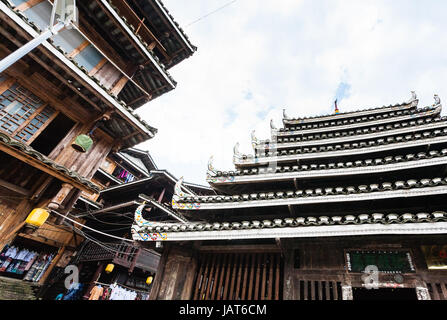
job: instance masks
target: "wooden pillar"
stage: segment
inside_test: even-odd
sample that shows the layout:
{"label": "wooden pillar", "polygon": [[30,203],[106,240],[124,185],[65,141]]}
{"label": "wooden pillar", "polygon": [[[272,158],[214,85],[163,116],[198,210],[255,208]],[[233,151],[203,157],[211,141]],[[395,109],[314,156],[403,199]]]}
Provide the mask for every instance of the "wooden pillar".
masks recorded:
{"label": "wooden pillar", "polygon": [[283,243],[285,247],[284,254],[284,269],[283,292],[283,300],[292,300],[296,299],[295,288],[295,281],[293,257],[293,249],[289,246],[288,242],[284,241]]}

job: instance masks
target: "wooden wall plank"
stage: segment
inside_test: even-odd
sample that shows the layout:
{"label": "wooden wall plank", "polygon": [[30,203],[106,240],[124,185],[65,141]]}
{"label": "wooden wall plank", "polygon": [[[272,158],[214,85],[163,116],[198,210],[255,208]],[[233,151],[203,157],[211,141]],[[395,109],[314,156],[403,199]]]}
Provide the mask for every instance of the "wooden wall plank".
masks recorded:
{"label": "wooden wall plank", "polygon": [[278,254],[276,256],[276,263],[275,274],[276,272],[275,281],[275,300],[279,300],[280,296],[280,280],[281,256],[282,255]]}
{"label": "wooden wall plank", "polygon": [[251,260],[250,273],[248,291],[248,300],[251,300],[253,295],[253,282],[255,273],[256,263],[256,259],[257,255],[255,254],[251,254]]}
{"label": "wooden wall plank", "polygon": [[237,267],[239,262],[240,264],[241,257],[240,259],[240,255],[237,254],[235,257],[232,274],[231,284],[230,286],[228,298],[231,300],[235,298],[234,292],[234,288],[237,272]]}
{"label": "wooden wall plank", "polygon": [[247,283],[248,275],[250,268],[250,255],[245,255],[246,259],[244,267],[244,273],[242,282],[242,286],[241,299],[244,300],[246,299],[247,289]]}
{"label": "wooden wall plank", "polygon": [[211,286],[213,282],[215,269],[219,255],[213,255],[210,271],[207,278],[208,278],[204,300],[208,300],[210,295]]}
{"label": "wooden wall plank", "polygon": [[200,265],[196,280],[194,293],[193,300],[198,300],[199,296],[199,290],[201,283],[203,275],[205,264],[206,255],[201,255],[199,259],[200,259]]}
{"label": "wooden wall plank", "polygon": [[218,255],[214,270],[213,280],[210,294],[209,298],[212,300],[216,299],[215,298],[216,290],[219,278],[219,273],[221,269],[222,261],[223,258],[222,255]]}
{"label": "wooden wall plank", "polygon": [[226,273],[226,277],[224,286],[224,290],[222,298],[222,300],[227,300],[228,296],[229,288],[229,282],[231,275],[232,264],[233,264],[235,259],[235,255],[233,254],[229,254],[228,261],[226,269],[227,269]]}
{"label": "wooden wall plank", "polygon": [[240,258],[240,260],[239,265],[237,278],[236,283],[236,287],[233,299],[239,299],[240,297],[241,279],[242,278],[243,266],[245,262],[245,257],[246,259],[247,255],[242,255],[241,253]]}
{"label": "wooden wall plank", "polygon": [[273,277],[274,259],[274,255],[272,254],[270,254],[269,267],[268,285],[267,292],[267,298],[268,300],[272,300],[273,290]]}
{"label": "wooden wall plank", "polygon": [[267,273],[267,261],[268,257],[267,254],[263,254],[262,257],[263,257],[262,262],[262,275],[261,286],[261,290],[260,295],[261,295],[260,299],[263,300],[265,300],[266,279]]}
{"label": "wooden wall plank", "polygon": [[227,254],[225,254],[221,266],[220,271],[219,282],[217,288],[216,296],[216,300],[220,300],[222,296],[223,292],[222,291],[224,282],[223,281],[225,277],[226,273],[225,273],[228,262],[229,255]]}
{"label": "wooden wall plank", "polygon": [[201,287],[199,295],[198,300],[203,300],[204,295],[207,282],[208,271],[211,263],[211,255],[207,255],[209,256],[206,256],[206,264],[205,269],[202,275],[203,275],[202,281],[201,283]]}
{"label": "wooden wall plank", "polygon": [[261,263],[261,254],[258,254],[257,257],[256,273],[255,282],[255,288],[253,300],[257,300],[259,299],[259,287],[260,281]]}

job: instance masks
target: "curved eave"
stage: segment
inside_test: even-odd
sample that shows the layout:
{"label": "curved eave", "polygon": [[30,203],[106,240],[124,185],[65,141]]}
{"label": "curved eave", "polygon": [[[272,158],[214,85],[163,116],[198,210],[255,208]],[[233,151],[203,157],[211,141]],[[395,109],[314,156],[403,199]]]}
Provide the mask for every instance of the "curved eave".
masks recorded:
{"label": "curved eave", "polygon": [[[292,142],[273,143],[269,143],[268,149],[283,149],[296,147],[313,146],[349,142],[370,139],[402,134],[431,129],[435,129],[440,128],[447,127],[447,121],[442,121],[444,122],[428,123],[416,126],[410,126],[403,128],[388,130],[379,131],[374,133],[360,134],[335,138],[331,138],[315,140]],[[255,149],[262,150],[267,149],[267,145],[257,145]]]}
{"label": "curved eave", "polygon": [[447,165],[447,156],[439,157],[438,158],[401,162],[389,164],[369,166],[359,167],[352,167],[331,169],[290,172],[282,172],[270,173],[251,175],[231,176],[208,177],[206,181],[213,185],[217,186],[224,185],[247,184],[262,182],[287,181],[297,179],[310,179],[334,177],[381,173],[419,168],[432,166]]}
{"label": "curved eave", "polygon": [[351,149],[336,151],[331,151],[310,153],[279,156],[271,157],[249,158],[246,160],[239,158],[235,158],[233,162],[237,167],[248,166],[258,166],[276,162],[278,163],[283,162],[295,162],[299,160],[304,160],[319,159],[355,155],[359,155],[386,151],[432,144],[447,143],[447,136],[442,136],[433,138],[411,141],[407,141],[376,146],[356,149]]}
{"label": "curved eave", "polygon": [[362,121],[356,123],[345,125],[325,126],[325,127],[310,129],[287,131],[271,130],[273,135],[280,136],[302,135],[307,134],[337,131],[351,129],[358,129],[358,128],[371,126],[383,124],[408,120],[429,116],[440,114],[443,106],[439,105],[427,111],[419,111],[419,113],[402,116],[394,117],[389,117],[385,119],[378,120]]}
{"label": "curved eave", "polygon": [[121,17],[111,5],[108,1],[104,0],[99,0],[104,7],[111,13],[115,20],[119,23],[121,28],[127,32],[130,37],[138,47],[139,50],[144,53],[151,62],[155,67],[157,71],[161,74],[165,81],[170,85],[172,89],[176,87],[176,85],[169,75],[168,75],[167,71],[163,69],[146,47],[145,47],[141,41],[123,20]]}
{"label": "curved eave", "polygon": [[248,208],[273,207],[295,205],[303,205],[323,203],[350,202],[389,199],[415,197],[423,197],[435,195],[443,195],[447,194],[447,185],[441,185],[443,186],[394,190],[361,193],[334,195],[327,195],[291,198],[278,198],[263,200],[253,200],[233,202],[211,203],[187,203],[172,201],[172,206],[174,209],[195,211],[202,210],[214,210],[235,209]]}
{"label": "curved eave", "polygon": [[186,48],[187,47],[192,55],[197,49],[197,48],[191,44],[191,43],[184,32],[178,27],[176,23],[173,19],[171,15],[170,15],[162,2],[158,0],[152,0],[156,5],[160,11],[161,12],[162,12],[166,19],[170,24],[172,28],[173,29],[174,29],[179,37],[183,42]]}
{"label": "curved eave", "polygon": [[443,234],[447,234],[447,222],[425,222],[421,223],[389,224],[388,225],[378,224],[352,225],[317,226],[297,227],[272,228],[264,229],[230,230],[187,232],[173,232],[149,233],[132,228],[132,236],[135,241],[187,241],[210,240],[232,240],[280,238],[304,238],[327,237],[361,236],[376,235],[414,235]]}
{"label": "curved eave", "polygon": [[329,115],[317,117],[301,118],[283,119],[283,123],[289,125],[303,124],[312,123],[318,123],[318,122],[335,120],[344,119],[369,115],[384,113],[392,111],[403,110],[412,108],[417,107],[418,103],[418,99],[412,101],[404,103],[383,107],[349,112]]}
{"label": "curved eave", "polygon": [[26,163],[31,166],[36,168],[62,181],[70,184],[82,191],[95,194],[99,193],[100,188],[89,180],[78,173],[65,167],[55,162],[26,144],[11,137],[4,133],[0,132],[0,150]]}

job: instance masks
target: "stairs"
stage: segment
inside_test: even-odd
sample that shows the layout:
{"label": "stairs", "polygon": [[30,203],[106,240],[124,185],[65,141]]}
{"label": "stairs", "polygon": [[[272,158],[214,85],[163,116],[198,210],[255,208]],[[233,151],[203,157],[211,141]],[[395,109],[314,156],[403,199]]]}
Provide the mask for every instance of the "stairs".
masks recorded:
{"label": "stairs", "polygon": [[37,300],[36,295],[40,287],[38,285],[28,282],[16,279],[13,279],[4,277],[0,277],[0,300]]}

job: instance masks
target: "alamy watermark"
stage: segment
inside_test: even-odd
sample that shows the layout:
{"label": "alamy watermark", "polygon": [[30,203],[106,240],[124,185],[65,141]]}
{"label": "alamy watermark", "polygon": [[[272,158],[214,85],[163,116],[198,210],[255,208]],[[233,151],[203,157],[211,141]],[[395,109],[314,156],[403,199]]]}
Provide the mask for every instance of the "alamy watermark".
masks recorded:
{"label": "alamy watermark", "polygon": [[389,287],[393,288],[402,287],[404,279],[402,275],[398,274],[394,275],[392,282],[381,283],[379,280],[379,268],[375,265],[369,265],[365,267],[364,273],[361,278],[363,282],[366,289],[379,289],[379,287]]}

